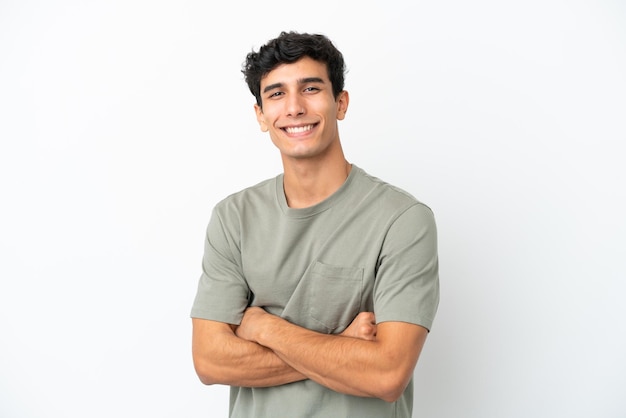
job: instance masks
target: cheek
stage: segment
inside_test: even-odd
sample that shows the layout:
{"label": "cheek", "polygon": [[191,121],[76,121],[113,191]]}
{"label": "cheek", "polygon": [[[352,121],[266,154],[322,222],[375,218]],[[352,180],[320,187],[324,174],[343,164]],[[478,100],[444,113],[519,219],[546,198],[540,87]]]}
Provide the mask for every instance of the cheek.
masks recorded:
{"label": "cheek", "polygon": [[280,143],[280,141],[277,137],[276,133],[272,131],[269,131],[269,135],[272,142],[276,147],[280,148],[281,141]]}

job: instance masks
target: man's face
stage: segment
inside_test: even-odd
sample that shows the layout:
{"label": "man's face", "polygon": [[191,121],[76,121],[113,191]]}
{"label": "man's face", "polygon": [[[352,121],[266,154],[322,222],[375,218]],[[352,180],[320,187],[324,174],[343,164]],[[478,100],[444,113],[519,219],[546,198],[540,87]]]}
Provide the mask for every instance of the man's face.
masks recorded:
{"label": "man's face", "polygon": [[255,106],[258,121],[262,130],[269,133],[273,143],[280,149],[283,159],[307,159],[322,158],[335,150],[340,150],[337,120],[343,120],[348,104],[348,94],[344,90],[336,101],[333,95],[332,86],[327,74],[326,65],[307,57],[305,57],[294,63],[280,65],[266,75],[261,81],[261,94],[263,107]]}

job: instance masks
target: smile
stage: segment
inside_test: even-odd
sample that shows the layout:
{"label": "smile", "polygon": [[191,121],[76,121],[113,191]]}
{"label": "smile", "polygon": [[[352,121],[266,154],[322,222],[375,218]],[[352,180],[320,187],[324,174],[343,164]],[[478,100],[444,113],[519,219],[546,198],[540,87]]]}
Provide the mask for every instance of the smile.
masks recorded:
{"label": "smile", "polygon": [[291,127],[287,127],[283,128],[288,134],[297,134],[307,132],[311,130],[316,125],[304,125],[306,126]]}

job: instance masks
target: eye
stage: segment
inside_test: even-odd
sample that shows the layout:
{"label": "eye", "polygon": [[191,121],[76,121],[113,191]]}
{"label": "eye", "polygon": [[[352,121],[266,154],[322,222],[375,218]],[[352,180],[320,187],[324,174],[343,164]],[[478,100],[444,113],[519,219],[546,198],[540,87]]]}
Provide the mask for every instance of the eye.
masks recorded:
{"label": "eye", "polygon": [[268,98],[276,98],[284,94],[282,93],[284,92],[278,91],[277,91],[273,93],[268,96]]}
{"label": "eye", "polygon": [[321,90],[317,87],[313,86],[309,86],[304,89],[304,92],[316,92]]}

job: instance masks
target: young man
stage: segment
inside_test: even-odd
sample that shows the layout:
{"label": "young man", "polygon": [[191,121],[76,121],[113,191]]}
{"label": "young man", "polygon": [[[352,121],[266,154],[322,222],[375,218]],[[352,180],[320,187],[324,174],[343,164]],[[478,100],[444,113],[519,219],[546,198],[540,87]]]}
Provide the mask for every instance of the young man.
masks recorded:
{"label": "young man", "polygon": [[407,193],[371,176],[345,159],[339,136],[338,122],[346,116],[350,96],[344,89],[344,57],[325,36],[285,32],[248,56],[243,69],[247,83],[256,100],[255,113],[262,132],[267,132],[280,153],[284,170],[282,174],[227,197],[215,207],[207,229],[202,273],[191,314],[193,322],[193,358],[196,371],[202,383],[231,385],[230,417],[411,417],[413,396],[412,374],[436,312],[439,298],[438,264],[435,222],[431,210]]}

